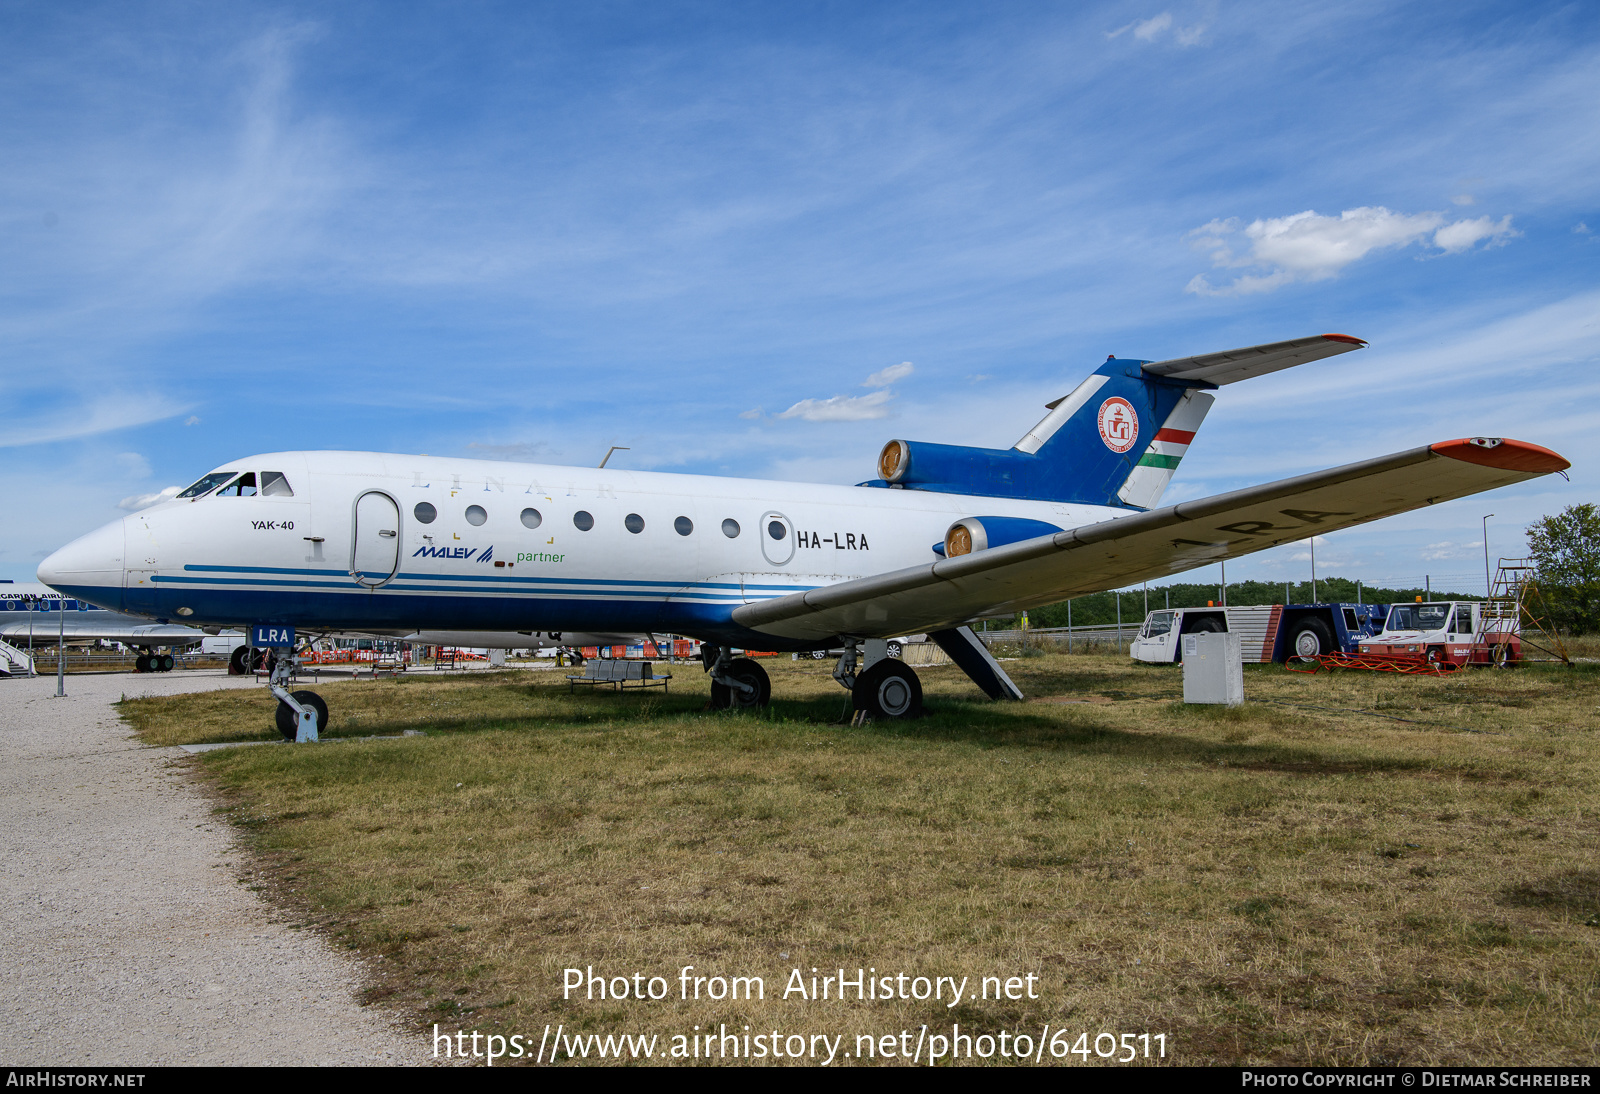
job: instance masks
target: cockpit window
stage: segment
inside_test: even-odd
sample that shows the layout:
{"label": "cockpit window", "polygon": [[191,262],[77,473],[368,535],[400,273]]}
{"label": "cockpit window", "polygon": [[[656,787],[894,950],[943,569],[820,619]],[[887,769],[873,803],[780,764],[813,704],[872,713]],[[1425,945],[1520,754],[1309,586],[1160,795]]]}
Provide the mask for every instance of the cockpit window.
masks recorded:
{"label": "cockpit window", "polygon": [[199,497],[232,478],[236,473],[232,471],[223,471],[209,474],[176,496],[183,499]]}
{"label": "cockpit window", "polygon": [[273,471],[266,471],[261,473],[261,495],[267,496],[293,497],[293,492],[284,473]]}
{"label": "cockpit window", "polygon": [[217,491],[215,496],[219,497],[228,496],[253,496],[257,493],[256,478],[255,472],[246,473]]}

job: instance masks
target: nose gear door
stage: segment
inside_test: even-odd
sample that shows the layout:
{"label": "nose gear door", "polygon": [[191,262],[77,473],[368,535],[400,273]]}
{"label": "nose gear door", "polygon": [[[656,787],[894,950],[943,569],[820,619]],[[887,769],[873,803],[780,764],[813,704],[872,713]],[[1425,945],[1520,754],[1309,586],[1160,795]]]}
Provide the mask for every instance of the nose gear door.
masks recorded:
{"label": "nose gear door", "polygon": [[400,513],[398,505],[390,495],[381,491],[367,491],[358,497],[354,507],[351,563],[349,572],[358,583],[369,588],[376,588],[388,582],[397,573],[400,556]]}

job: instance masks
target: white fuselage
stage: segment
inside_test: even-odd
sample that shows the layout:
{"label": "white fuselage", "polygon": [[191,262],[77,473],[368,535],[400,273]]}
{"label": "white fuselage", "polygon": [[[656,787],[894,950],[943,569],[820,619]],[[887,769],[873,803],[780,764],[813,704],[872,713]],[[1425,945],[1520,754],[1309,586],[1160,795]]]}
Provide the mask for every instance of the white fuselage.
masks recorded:
{"label": "white fuselage", "polygon": [[251,456],[222,466],[218,471],[254,472],[258,483],[286,481],[293,495],[205,496],[163,502],[84,536],[45,560],[40,580],[101,605],[175,622],[228,626],[281,622],[310,630],[416,629],[657,631],[728,641],[755,637],[730,622],[733,609],[744,603],[932,561],[952,521],[969,516],[1024,517],[1068,528],[1125,515],[1128,509],[927,492],[369,453],[291,452]]}

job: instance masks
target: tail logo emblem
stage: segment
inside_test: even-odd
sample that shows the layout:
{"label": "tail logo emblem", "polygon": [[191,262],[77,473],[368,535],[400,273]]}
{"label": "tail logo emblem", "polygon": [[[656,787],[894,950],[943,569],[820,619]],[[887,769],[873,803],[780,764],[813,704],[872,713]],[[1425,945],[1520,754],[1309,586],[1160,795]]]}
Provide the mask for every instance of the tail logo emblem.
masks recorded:
{"label": "tail logo emblem", "polygon": [[1128,401],[1119,397],[1110,397],[1101,404],[1098,414],[1098,427],[1100,436],[1108,448],[1115,453],[1125,453],[1136,444],[1139,430],[1137,413]]}

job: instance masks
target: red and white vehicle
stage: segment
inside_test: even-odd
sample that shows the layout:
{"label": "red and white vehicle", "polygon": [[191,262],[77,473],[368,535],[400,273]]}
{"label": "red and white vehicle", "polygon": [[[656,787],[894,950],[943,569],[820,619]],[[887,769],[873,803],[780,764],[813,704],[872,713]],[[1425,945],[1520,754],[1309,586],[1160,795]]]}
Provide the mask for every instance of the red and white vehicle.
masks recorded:
{"label": "red and white vehicle", "polygon": [[1360,643],[1360,653],[1420,657],[1435,662],[1449,661],[1459,665],[1511,664],[1522,660],[1522,647],[1519,620],[1515,610],[1506,610],[1499,602],[1424,602],[1392,605],[1381,632]]}

